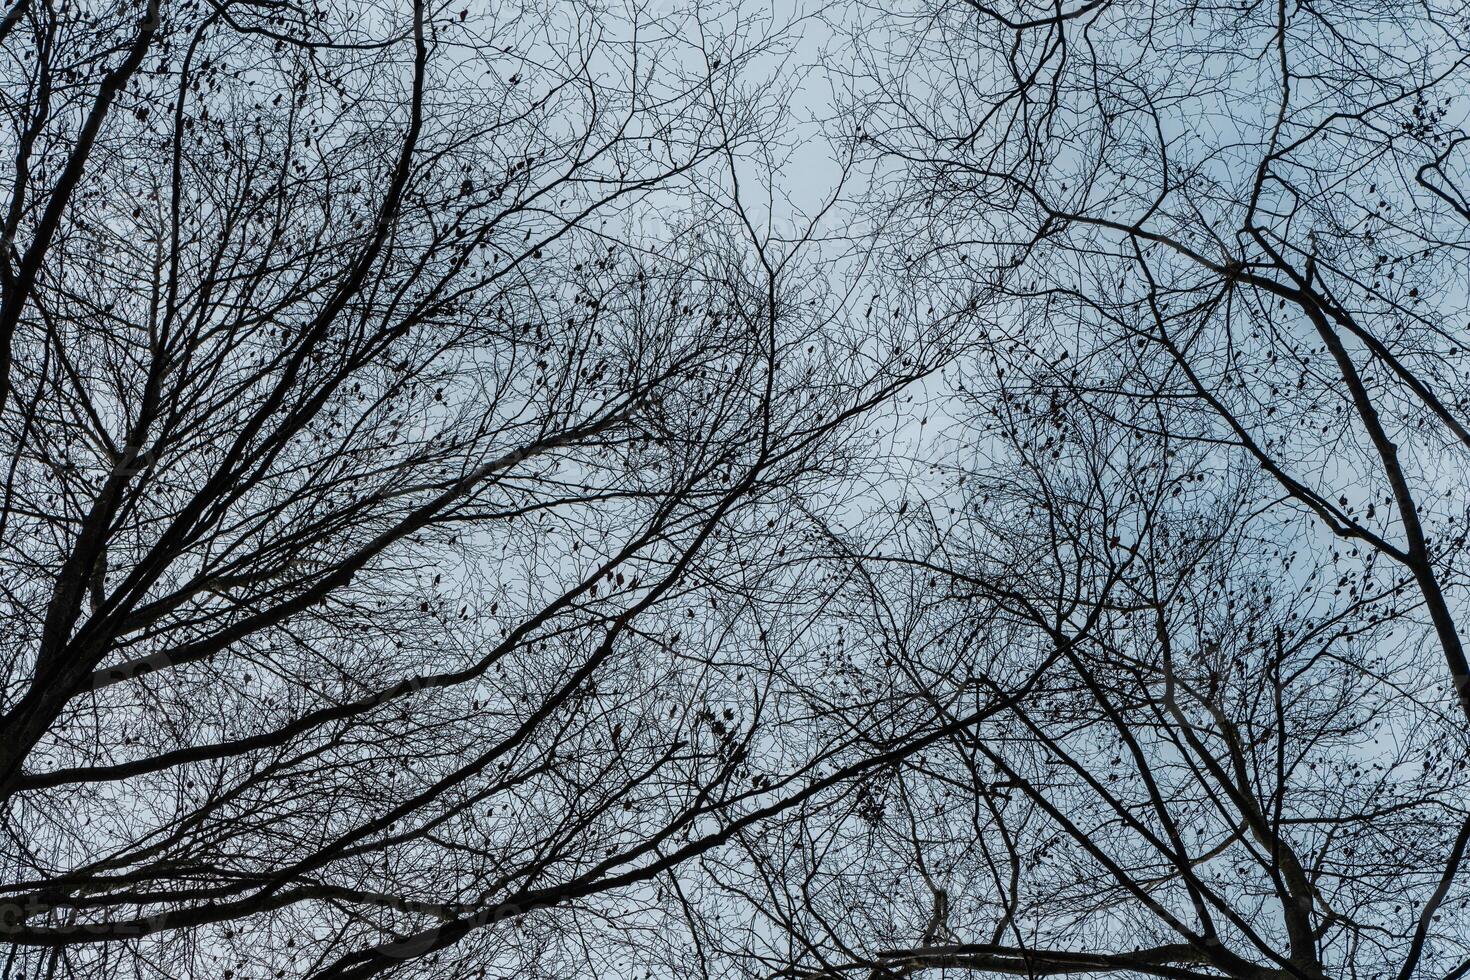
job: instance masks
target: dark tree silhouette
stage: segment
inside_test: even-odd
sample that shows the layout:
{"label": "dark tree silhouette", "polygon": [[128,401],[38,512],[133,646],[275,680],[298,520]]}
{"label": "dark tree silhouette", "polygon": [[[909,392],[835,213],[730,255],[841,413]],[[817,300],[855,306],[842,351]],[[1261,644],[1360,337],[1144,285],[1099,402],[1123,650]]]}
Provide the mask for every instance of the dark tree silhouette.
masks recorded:
{"label": "dark tree silhouette", "polygon": [[[1464,647],[1470,223],[1464,106],[1469,8],[1385,3],[920,0],[836,3],[786,23],[758,5],[430,4],[144,3],[102,10],[18,0],[2,21],[5,177],[0,282],[0,678],[0,922],[7,977],[635,976],[801,978],[1108,974],[1181,980],[1460,980],[1470,973],[1470,678]],[[802,173],[819,88],[839,92],[829,129],[840,186],[811,214],[781,198]]]}
{"label": "dark tree silhouette", "polygon": [[[4,680],[0,784],[5,836],[0,904],[8,976],[364,977],[396,969],[438,976],[511,969],[593,973],[679,910],[660,876],[748,825],[844,778],[823,765],[839,748],[808,737],[774,697],[776,663],[821,588],[801,572],[800,502],[845,469],[850,423],[927,368],[927,355],[890,366],[789,242],[774,252],[723,189],[773,121],[763,103],[741,96],[740,67],[781,43],[743,29],[688,45],[666,23],[600,16],[593,7],[462,9],[444,5],[134,4],[107,11],[21,0],[4,19],[7,181],[0,346],[0,432],[6,447],[0,534]],[[785,737],[775,769],[755,761]]]}

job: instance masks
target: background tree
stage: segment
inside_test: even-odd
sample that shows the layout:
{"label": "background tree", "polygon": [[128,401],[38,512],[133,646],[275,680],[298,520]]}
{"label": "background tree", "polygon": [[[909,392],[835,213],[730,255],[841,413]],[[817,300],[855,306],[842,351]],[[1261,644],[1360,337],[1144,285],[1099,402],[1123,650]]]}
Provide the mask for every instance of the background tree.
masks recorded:
{"label": "background tree", "polygon": [[1468,229],[1460,191],[1465,144],[1454,99],[1463,94],[1466,53],[1458,27],[1463,13],[1374,4],[1331,11],[1314,4],[1248,4],[1241,8],[1101,2],[1059,9],[964,2],[922,7],[893,21],[873,72],[903,70],[873,86],[856,139],[899,167],[887,198],[897,221],[920,237],[906,258],[946,285],[959,308],[1005,303],[1005,327],[1037,349],[1072,356],[1078,369],[1115,347],[1128,347],[1148,380],[1135,399],[1181,398],[1210,419],[1208,437],[1236,445],[1291,501],[1345,542],[1373,549],[1411,571],[1468,718],[1467,666],[1450,594],[1462,585],[1447,556],[1463,535],[1463,502],[1443,499],[1467,449],[1466,394],[1454,365],[1464,356],[1465,292],[1459,276]]}
{"label": "background tree", "polygon": [[1184,978],[1455,974],[1465,961],[1465,889],[1454,877],[1466,843],[1461,719],[1447,704],[1441,662],[1427,650],[1411,575],[1391,566],[1304,547],[1313,525],[1258,509],[1262,475],[1241,469],[1233,482],[1206,467],[1215,449],[1170,439],[1142,440],[1098,421],[1080,400],[1058,405],[1045,393],[976,394],[972,447],[943,469],[951,494],[910,499],[905,515],[843,540],[842,553],[866,569],[868,605],[857,604],[845,666],[860,699],[835,698],[830,710],[861,723],[868,708],[922,689],[936,718],[956,720],[980,703],[1005,706],[974,725],[851,784],[844,803],[783,821],[779,843],[768,829],[719,878],[741,883],[710,902],[746,901],[770,917],[765,927],[743,935],[708,935],[754,976],[1107,973]]}
{"label": "background tree", "polygon": [[725,946],[757,975],[1114,973],[1175,977],[1462,976],[1470,967],[1463,941],[1466,723],[1462,643],[1465,425],[1463,248],[1462,11],[1381,5],[1113,3],[1061,4],[924,3],[853,18],[857,67],[842,69],[892,255],[889,274],[924,291],[938,321],[968,319],[989,331],[989,343],[924,409],[952,422],[905,452],[902,494],[841,538],[833,556],[868,571],[857,665],[867,687],[925,686],[943,706],[1028,683],[1003,711],[852,789],[852,811],[791,827],[793,844],[746,886],[778,924]]}

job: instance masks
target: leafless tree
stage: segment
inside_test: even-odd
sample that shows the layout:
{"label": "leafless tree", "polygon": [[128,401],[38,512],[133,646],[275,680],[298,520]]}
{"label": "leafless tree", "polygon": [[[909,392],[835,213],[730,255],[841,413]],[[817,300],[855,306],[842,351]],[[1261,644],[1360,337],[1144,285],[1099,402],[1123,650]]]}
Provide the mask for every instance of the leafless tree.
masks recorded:
{"label": "leafless tree", "polygon": [[1093,2],[1042,4],[957,0],[860,11],[836,74],[847,87],[851,138],[873,167],[872,213],[882,214],[892,257],[887,270],[941,321],[971,319],[990,340],[925,408],[930,434],[912,439],[887,500],[832,534],[832,560],[850,566],[856,583],[844,661],[853,685],[827,707],[859,730],[871,709],[925,690],[936,718],[954,718],[1003,694],[1006,709],[851,785],[847,803],[767,829],[724,874],[740,883],[708,900],[762,909],[762,927],[705,938],[760,976],[1051,975],[1102,973],[1179,978],[1461,977],[1466,974],[1467,686],[1463,648],[1466,424],[1465,354],[1464,9],[1381,4]]}
{"label": "leafless tree", "polygon": [[1180,398],[1200,408],[1199,436],[1232,444],[1275,480],[1281,492],[1342,540],[1375,550],[1412,572],[1468,718],[1467,664],[1448,593],[1459,584],[1447,553],[1462,533],[1463,512],[1441,502],[1469,447],[1461,372],[1466,300],[1461,277],[1469,216],[1462,197],[1465,139],[1453,101],[1464,89],[1463,13],[1374,4],[1332,11],[1315,4],[1246,4],[1243,8],[1119,2],[1004,7],[963,0],[913,12],[914,29],[889,35],[903,73],[873,95],[856,138],[903,169],[889,204],[926,235],[907,256],[962,304],[1009,302],[1015,330],[1034,346],[1085,362],[1127,348],[1151,383],[1136,399]]}
{"label": "leafless tree", "polygon": [[6,444],[0,553],[4,621],[0,777],[4,838],[0,909],[8,976],[315,977],[595,973],[655,942],[683,913],[665,873],[850,775],[774,694],[781,663],[822,590],[804,571],[800,514],[848,464],[850,423],[931,367],[939,346],[899,364],[879,355],[790,241],[775,248],[743,213],[731,179],[770,121],[762,103],[742,96],[741,66],[780,42],[735,12],[688,44],[690,23],[578,6],[127,4],[112,10],[19,0],[3,20],[7,179],[0,335],[0,436]]}
{"label": "leafless tree", "polygon": [[1051,393],[977,394],[970,465],[941,467],[937,490],[863,536],[846,534],[839,549],[867,583],[844,659],[849,685],[834,690],[826,709],[858,726],[925,691],[934,717],[954,722],[986,704],[1005,708],[849,785],[844,802],[783,820],[780,840],[767,828],[720,877],[741,883],[711,905],[738,900],[769,915],[768,929],[705,937],[755,976],[860,976],[1107,973],[1183,978],[1455,973],[1465,962],[1466,891],[1455,875],[1467,841],[1462,719],[1447,707],[1441,662],[1425,653],[1425,629],[1412,575],[1388,563],[1310,548],[1312,523],[1260,511],[1261,475],[1210,469],[1215,449],[1172,439],[1144,440],[1099,420],[1088,405],[1050,403]]}
{"label": "leafless tree", "polygon": [[49,977],[688,976],[843,977],[1114,974],[1184,980],[1461,980],[1469,971],[1470,675],[1463,644],[1468,417],[1464,97],[1467,9],[1391,4],[926,1],[822,8],[840,42],[815,66],[843,103],[832,123],[844,191],[798,211],[777,193],[811,53],[759,6],[441,5],[141,4],[105,10],[18,0],[2,22],[6,174],[0,293],[2,867],[0,910],[8,974]]}

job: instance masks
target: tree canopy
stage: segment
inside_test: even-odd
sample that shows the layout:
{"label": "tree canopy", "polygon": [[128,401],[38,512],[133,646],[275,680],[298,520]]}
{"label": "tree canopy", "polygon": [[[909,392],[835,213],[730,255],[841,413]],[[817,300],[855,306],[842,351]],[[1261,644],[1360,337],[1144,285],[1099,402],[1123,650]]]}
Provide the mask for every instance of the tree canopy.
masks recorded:
{"label": "tree canopy", "polygon": [[10,978],[688,977],[822,980],[1097,974],[1170,980],[1459,980],[1470,972],[1470,671],[1465,654],[1470,303],[1469,6],[1395,3],[913,0],[803,5],[251,0],[135,0],[110,7],[15,0],[0,24],[0,933]]}

